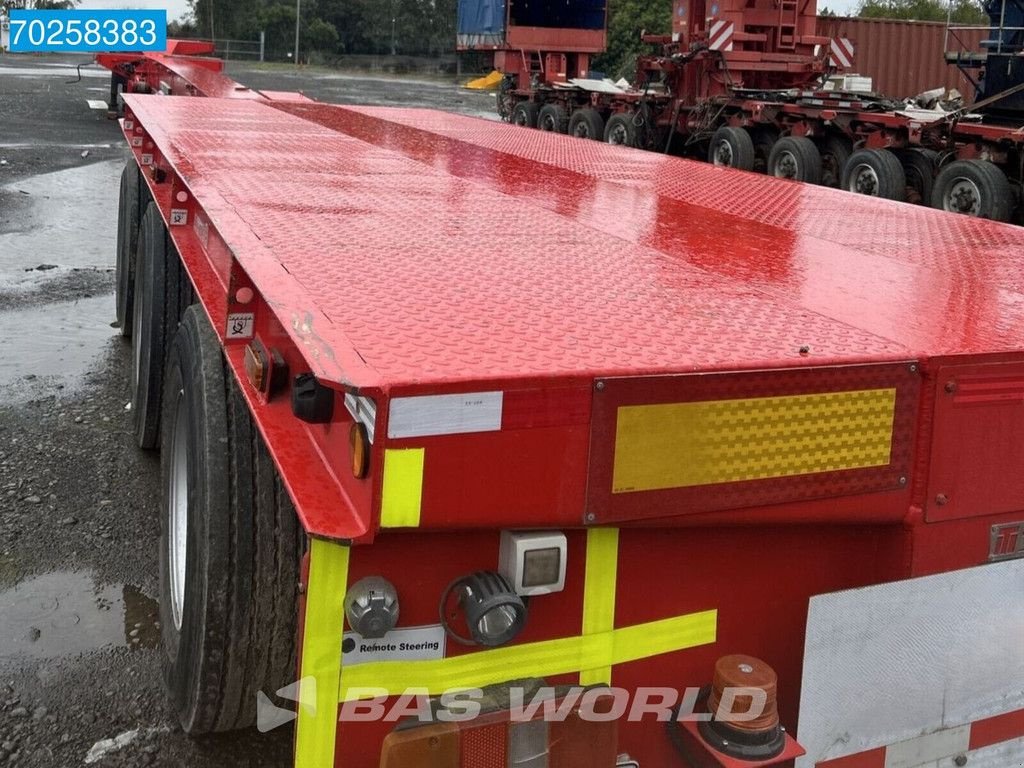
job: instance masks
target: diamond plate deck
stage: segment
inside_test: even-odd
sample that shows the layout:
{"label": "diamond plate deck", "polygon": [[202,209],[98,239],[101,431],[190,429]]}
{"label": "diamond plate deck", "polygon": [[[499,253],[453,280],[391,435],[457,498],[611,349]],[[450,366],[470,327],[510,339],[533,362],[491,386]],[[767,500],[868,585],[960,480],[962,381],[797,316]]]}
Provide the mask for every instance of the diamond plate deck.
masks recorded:
{"label": "diamond plate deck", "polygon": [[474,118],[431,111],[375,107],[342,107],[320,104],[283,107],[294,114],[430,164],[442,164],[449,172],[504,193],[524,197],[549,210],[566,213],[609,236],[653,248],[674,258],[907,346],[916,357],[1019,351],[1024,318],[1024,229],[711,166],[701,163],[528,130]]}
{"label": "diamond plate deck", "polygon": [[[345,383],[368,386],[566,376],[621,375],[831,364],[1018,349],[1024,310],[1020,269],[1008,257],[1024,245],[1024,231],[668,158],[427,111],[361,110],[293,103],[273,107],[249,100],[128,98],[130,106],[233,248],[244,269],[272,257],[302,289],[287,302],[302,304],[310,317],[325,318],[316,331],[321,342],[340,357],[358,355],[376,375],[353,371]],[[257,284],[272,306],[278,304],[274,280]]]}

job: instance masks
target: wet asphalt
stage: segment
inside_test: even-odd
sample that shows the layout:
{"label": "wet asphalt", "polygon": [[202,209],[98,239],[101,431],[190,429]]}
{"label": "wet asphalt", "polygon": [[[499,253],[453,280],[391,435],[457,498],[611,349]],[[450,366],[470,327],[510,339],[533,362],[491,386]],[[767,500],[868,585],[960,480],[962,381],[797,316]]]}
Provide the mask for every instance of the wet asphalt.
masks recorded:
{"label": "wet asphalt", "polygon": [[[290,765],[291,731],[286,727],[264,735],[254,731],[192,740],[179,731],[162,686],[157,602],[158,459],[133,447],[129,410],[130,348],[112,325],[118,179],[127,155],[117,127],[99,102],[108,98],[108,74],[81,57],[34,57],[0,55],[0,766],[195,766],[199,768]],[[426,106],[492,117],[493,95],[462,91],[450,82],[343,75],[329,71],[234,66],[229,74],[250,87],[302,91],[319,100],[344,103]]]}

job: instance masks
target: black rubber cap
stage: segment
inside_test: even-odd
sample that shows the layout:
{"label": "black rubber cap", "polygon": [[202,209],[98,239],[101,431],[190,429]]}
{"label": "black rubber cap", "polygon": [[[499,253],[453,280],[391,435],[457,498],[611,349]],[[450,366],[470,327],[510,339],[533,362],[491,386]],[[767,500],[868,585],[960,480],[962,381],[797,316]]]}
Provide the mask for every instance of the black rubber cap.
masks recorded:
{"label": "black rubber cap", "polygon": [[298,418],[308,423],[317,424],[327,423],[332,421],[335,397],[334,391],[319,384],[315,376],[311,373],[304,373],[295,377],[292,392],[292,406],[293,414]]}

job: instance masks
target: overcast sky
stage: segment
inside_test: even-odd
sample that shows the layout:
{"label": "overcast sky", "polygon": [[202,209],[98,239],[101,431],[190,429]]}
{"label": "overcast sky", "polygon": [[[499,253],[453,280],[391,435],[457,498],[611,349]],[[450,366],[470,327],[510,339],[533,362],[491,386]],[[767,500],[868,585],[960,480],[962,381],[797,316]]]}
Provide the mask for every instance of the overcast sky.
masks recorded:
{"label": "overcast sky", "polygon": [[82,0],[79,7],[85,9],[108,9],[112,8],[147,9],[166,9],[168,13],[168,20],[173,21],[188,13],[188,4],[186,0]]}
{"label": "overcast sky", "polygon": [[[80,7],[85,8],[137,8],[158,9],[163,8],[168,10],[168,20],[175,20],[188,13],[188,5],[186,0],[83,0]],[[845,15],[853,11],[857,4],[858,0],[818,0],[819,9],[827,7],[839,15]]]}

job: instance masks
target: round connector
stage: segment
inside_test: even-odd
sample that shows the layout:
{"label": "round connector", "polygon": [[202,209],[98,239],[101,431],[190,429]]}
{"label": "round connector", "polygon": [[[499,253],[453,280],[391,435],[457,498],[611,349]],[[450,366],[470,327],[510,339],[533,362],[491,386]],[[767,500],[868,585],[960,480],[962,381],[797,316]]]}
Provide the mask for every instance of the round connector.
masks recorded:
{"label": "round connector", "polygon": [[378,576],[372,576],[361,579],[350,587],[345,597],[345,610],[350,628],[364,638],[370,639],[381,638],[396,626],[399,616],[399,602],[396,589],[388,580]]}

